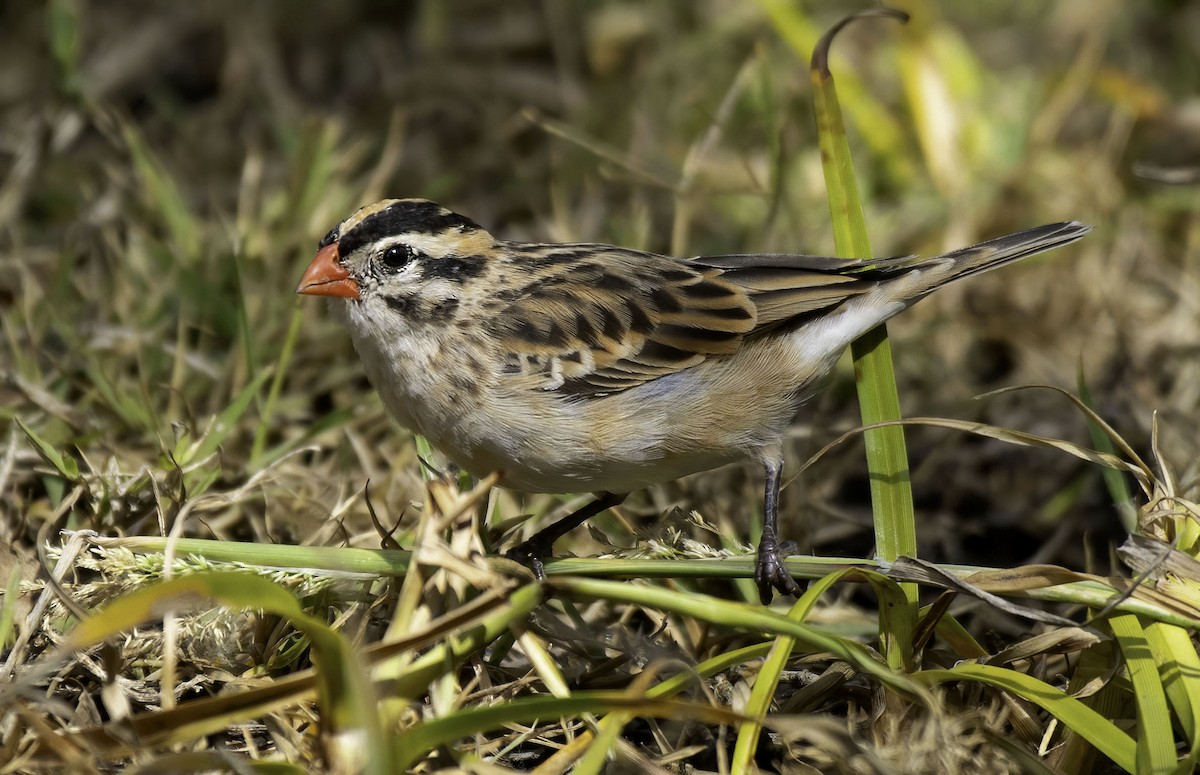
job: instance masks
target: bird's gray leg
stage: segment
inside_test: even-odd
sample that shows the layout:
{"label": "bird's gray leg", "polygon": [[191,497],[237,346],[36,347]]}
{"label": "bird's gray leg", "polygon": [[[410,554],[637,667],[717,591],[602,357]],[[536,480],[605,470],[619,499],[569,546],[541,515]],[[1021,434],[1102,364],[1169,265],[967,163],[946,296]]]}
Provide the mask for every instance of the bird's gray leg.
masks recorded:
{"label": "bird's gray leg", "polygon": [[782,462],[769,460],[764,462],[765,474],[765,487],[762,531],[759,543],[755,579],[762,603],[766,605],[771,602],[773,589],[783,594],[797,596],[802,593],[802,589],[783,564],[778,533],[778,508],[782,469]]}

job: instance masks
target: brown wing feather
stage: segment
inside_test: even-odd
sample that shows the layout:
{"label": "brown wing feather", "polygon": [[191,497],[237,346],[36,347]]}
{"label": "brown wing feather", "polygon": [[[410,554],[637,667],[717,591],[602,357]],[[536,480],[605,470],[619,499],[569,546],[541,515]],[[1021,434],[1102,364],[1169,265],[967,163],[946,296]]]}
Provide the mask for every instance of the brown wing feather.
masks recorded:
{"label": "brown wing feather", "polygon": [[912,268],[913,258],[909,256],[858,261],[827,257],[796,254],[739,254],[695,258],[693,262],[702,266],[717,268],[723,270],[723,278],[744,289],[757,309],[757,326],[753,334],[765,333],[782,325],[796,324],[831,310],[851,298],[874,289],[880,282]]}
{"label": "brown wing feather", "polygon": [[851,298],[875,288],[880,281],[912,267],[909,257],[858,261],[799,255],[753,254],[680,259],[599,245],[512,245],[515,267],[533,276],[502,311],[493,327],[507,356],[505,372],[510,384],[580,396],[618,392],[696,365],[709,357],[735,354],[746,338],[825,313]]}
{"label": "brown wing feather", "polygon": [[[733,354],[756,325],[756,311],[745,290],[723,279],[721,268],[700,266],[669,257],[599,246],[580,251],[580,246],[545,246],[542,254],[524,262],[533,278],[502,312],[494,325],[507,358],[507,375],[514,384],[561,390],[572,395],[616,392],[697,365],[709,356]],[[565,273],[561,264],[543,273],[537,263],[549,264],[554,254],[576,251]]]}

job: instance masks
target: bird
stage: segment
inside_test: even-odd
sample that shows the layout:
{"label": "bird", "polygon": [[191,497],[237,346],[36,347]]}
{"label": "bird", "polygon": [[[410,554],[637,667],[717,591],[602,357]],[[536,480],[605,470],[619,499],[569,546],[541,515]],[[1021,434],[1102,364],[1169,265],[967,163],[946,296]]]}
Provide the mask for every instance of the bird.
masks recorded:
{"label": "bird", "polygon": [[783,564],[778,517],[785,433],[804,402],[852,341],[946,284],[1073,242],[1091,229],[1076,221],[1043,225],[941,255],[850,260],[799,254],[753,253],[682,258],[597,243],[532,243],[499,239],[474,221],[426,199],[388,199],[362,207],[327,232],[296,288],[299,294],[329,297],[331,313],[344,325],[384,408],[398,424],[423,436],[456,466],[480,477],[499,470],[503,486],[523,492],[596,493],[595,500],[539,532],[507,554],[542,575],[556,539],[639,489],[740,461],[755,460],[764,471],[763,523],[754,573],[761,602],[803,591]]}

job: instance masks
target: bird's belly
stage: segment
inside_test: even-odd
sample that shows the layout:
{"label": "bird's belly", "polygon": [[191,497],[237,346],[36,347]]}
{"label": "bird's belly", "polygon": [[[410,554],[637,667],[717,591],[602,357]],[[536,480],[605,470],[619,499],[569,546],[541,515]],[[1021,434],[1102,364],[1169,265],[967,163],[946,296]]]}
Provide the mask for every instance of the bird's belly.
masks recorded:
{"label": "bird's belly", "polygon": [[567,451],[560,456],[553,451],[534,459],[518,457],[503,459],[485,455],[455,462],[471,472],[480,473],[496,470],[502,471],[501,486],[527,492],[630,492],[642,489],[650,485],[674,480],[690,474],[719,467],[742,458],[740,454],[718,456],[709,454],[653,459],[611,459],[606,461],[580,460]]}
{"label": "bird's belly", "polygon": [[761,419],[742,415],[732,419],[696,416],[677,393],[664,401],[669,407],[656,404],[662,399],[618,395],[572,404],[548,397],[545,404],[505,401],[501,410],[494,407],[477,414],[463,413],[448,421],[422,428],[431,443],[459,466],[479,476],[501,470],[501,486],[528,492],[628,492],[741,460],[754,455],[761,446],[755,434],[764,425]]}
{"label": "bird's belly", "polygon": [[[425,379],[416,379],[411,371],[387,373],[395,358],[363,358],[390,414],[403,425],[426,436],[432,445],[460,467],[480,477],[500,470],[502,486],[529,492],[628,492],[748,458],[779,459],[783,432],[796,408],[793,387],[807,375],[775,371],[786,356],[757,344],[742,350],[737,359],[712,359],[697,367],[661,377],[622,392],[571,400],[547,391],[491,384],[471,393],[461,392],[454,383],[438,379],[436,367],[417,372]],[[750,378],[762,371],[771,379]],[[747,356],[762,363],[746,363]]]}

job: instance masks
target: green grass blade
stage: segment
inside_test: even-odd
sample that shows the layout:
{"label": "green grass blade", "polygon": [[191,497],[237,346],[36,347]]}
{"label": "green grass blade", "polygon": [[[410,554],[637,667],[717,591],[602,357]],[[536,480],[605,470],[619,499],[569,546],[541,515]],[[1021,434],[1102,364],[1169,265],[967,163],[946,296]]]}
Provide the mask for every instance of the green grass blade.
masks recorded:
{"label": "green grass blade", "polygon": [[[828,67],[828,50],[833,38],[846,22],[878,12],[852,16],[830,30],[814,50],[811,71],[818,139],[838,256],[849,258],[868,258],[872,256],[867,229],[833,77]],[[901,556],[917,556],[915,520],[903,429],[899,427],[875,428],[864,433],[875,526],[876,553],[882,560],[893,560]],[[866,334],[851,345],[862,419],[865,426],[900,418],[899,402],[886,328],[881,326]],[[908,604],[893,614],[890,631],[881,632],[890,666],[907,667],[912,659],[912,634],[916,623],[917,587],[911,584],[902,585]],[[884,14],[905,20],[903,14]]]}
{"label": "green grass blade", "polygon": [[788,635],[813,652],[829,652],[848,663],[861,672],[870,675],[897,691],[917,696],[924,696],[918,684],[881,662],[863,646],[852,639],[832,634],[820,628],[806,625],[757,605],[732,602],[705,595],[686,593],[629,583],[578,578],[548,578],[547,586],[563,594],[589,600],[606,600],[609,604],[624,603],[644,606],[732,629],[774,635]]}
{"label": "green grass blade", "polygon": [[[374,681],[380,682],[380,666],[417,648],[433,645],[396,680],[386,683],[390,698],[414,701],[426,694],[430,683],[506,633],[514,622],[522,620],[545,599],[538,584],[530,584],[501,596],[493,593],[480,597],[479,605],[469,604],[429,625],[437,634],[429,630],[397,640],[378,643],[365,649],[365,664],[374,668]],[[124,724],[142,745],[171,745],[187,743],[238,723],[307,700],[319,677],[315,669],[280,678],[252,689],[188,701],[168,710],[148,711],[130,716]],[[129,750],[124,743],[114,738],[108,725],[101,724],[80,730],[74,739],[85,747],[113,753]]]}
{"label": "green grass blade", "polygon": [[272,369],[264,369],[234,397],[233,401],[214,418],[204,435],[187,449],[179,461],[180,465],[186,465],[191,462],[202,460],[216,451],[222,443],[235,428],[238,421],[250,405],[264,382],[272,373]]}
{"label": "green grass blade", "polygon": [[[885,167],[888,177],[896,181],[911,181],[916,173],[915,164],[908,158],[905,130],[895,116],[892,108],[874,97],[855,73],[847,71],[840,78],[841,103],[852,122],[859,129],[862,139],[874,157]],[[801,56],[807,56],[817,44],[821,36],[820,28],[803,6],[790,0],[758,0],[775,30],[794,52]]]}
{"label": "green grass blade", "polygon": [[[762,728],[762,721],[768,713],[783,671],[797,643],[793,635],[778,635],[755,680],[744,712],[749,719],[740,724],[729,769],[733,773],[751,772],[752,758],[757,748]],[[804,622],[821,596],[852,571],[845,570],[830,574],[812,583],[787,613],[787,618],[797,622]]]}
{"label": "green grass blade", "polygon": [[[1142,617],[1200,631],[1200,617],[1192,616],[1186,607],[1169,606],[1156,597],[1126,596],[1099,580],[1057,568],[1022,568],[1008,569],[942,564],[933,567],[958,579],[976,578],[971,582],[994,594],[1103,609],[1117,600],[1115,610],[1133,613]],[[248,563],[276,567],[385,575],[404,575],[412,558],[409,551],[358,548],[281,545],[185,538],[172,541],[178,556],[195,555],[212,562]],[[681,578],[726,579],[753,578],[754,559],[735,557],[727,559],[612,559],[560,558],[544,564],[548,578]],[[877,562],[869,559],[793,556],[786,559],[789,571],[801,578],[819,579],[833,571],[851,567],[861,570],[877,569]],[[100,547],[123,547],[140,554],[164,552],[167,539],[150,536],[134,536],[92,540]],[[1029,583],[1013,584],[1012,579],[1033,572]],[[993,581],[981,582],[976,574],[1008,581],[997,586]]]}
{"label": "green grass blade", "polygon": [[768,653],[772,645],[769,641],[721,653],[698,664],[690,670],[679,673],[664,680],[647,690],[646,696],[653,698],[667,697],[685,689],[694,684],[701,678],[708,677]]}
{"label": "green grass blade", "polygon": [[172,579],[148,586],[118,598],[95,615],[79,623],[65,639],[63,647],[69,651],[86,648],[180,607],[216,604],[243,610],[263,610],[286,618],[312,642],[314,659],[318,662],[317,682],[328,755],[341,765],[354,764],[365,772],[388,773],[398,771],[392,766],[389,746],[385,745],[375,706],[374,691],[359,660],[343,637],[322,621],[306,613],[295,598],[284,588],[250,572],[207,572]]}
{"label": "green grass blade", "polygon": [[1158,665],[1168,701],[1190,745],[1189,753],[1177,766],[1176,773],[1192,772],[1200,761],[1200,657],[1188,632],[1183,628],[1153,621],[1144,627],[1146,640]]}
{"label": "green grass blade", "polygon": [[1138,715],[1137,738],[1137,771],[1139,775],[1168,775],[1176,769],[1176,757],[1173,731],[1166,695],[1157,665],[1141,624],[1134,614],[1117,613],[1109,617],[1108,621],[1125,660],[1131,682]]}
{"label": "green grass blade", "polygon": [[261,470],[269,466],[287,454],[309,443],[316,437],[329,430],[349,423],[355,416],[356,408],[352,406],[343,406],[319,417],[304,426],[302,433],[294,438],[285,439],[275,446],[264,451],[257,461],[257,470]]}
{"label": "green grass blade", "polygon": [[302,300],[298,298],[293,308],[287,332],[278,359],[273,368],[274,376],[261,410],[259,422],[256,430],[248,468],[258,470],[262,467],[264,451],[268,434],[270,430],[275,408],[281,393],[288,366],[292,358],[303,320]]}
{"label": "green grass blade", "polygon": [[946,614],[939,619],[936,628],[936,635],[952,648],[957,656],[962,659],[979,659],[987,657],[989,654],[956,618],[950,614]]}
{"label": "green grass blade", "polygon": [[428,482],[437,478],[437,474],[431,467],[434,462],[435,451],[425,436],[418,434],[414,434],[414,442],[418,457],[424,463],[421,467],[422,480]]}
{"label": "green grass blade", "polygon": [[[449,664],[459,664],[507,632],[512,625],[522,621],[538,606],[545,602],[541,585],[534,583],[519,588],[509,595],[506,607],[500,609],[475,626],[424,654],[406,667],[402,674],[395,678],[390,688],[391,696],[409,699],[416,699],[426,692],[429,684],[444,672]],[[387,671],[387,665],[381,662],[378,671]]]}
{"label": "green grass blade", "polygon": [[84,367],[91,386],[95,389],[101,399],[131,430],[155,432],[157,425],[153,409],[141,401],[142,397],[136,391],[123,390],[116,386],[104,372],[103,367],[97,359],[89,357]]}
{"label": "green grass blade", "polygon": [[603,691],[583,691],[566,698],[547,696],[524,697],[490,706],[464,709],[453,716],[431,720],[411,727],[396,738],[393,748],[401,770],[409,768],[434,748],[484,731],[497,729],[509,724],[532,724],[538,721],[579,716],[588,713],[628,711],[638,716],[683,719],[699,719],[707,723],[734,724],[742,717],[732,712],[704,704],[673,700],[653,699],[621,692]]}
{"label": "green grass blade", "polygon": [[47,4],[47,31],[49,47],[57,72],[59,89],[69,97],[78,97],[83,85],[82,73],[80,68],[81,36],[80,3],[76,0],[51,0]]}
{"label": "green grass blade", "polygon": [[5,651],[15,641],[16,635],[15,623],[17,612],[17,603],[21,581],[21,568],[14,565],[10,571],[3,598],[0,602],[0,652]]}
{"label": "green grass blade", "polygon": [[572,771],[576,775],[600,775],[606,771],[610,752],[617,743],[620,734],[624,727],[634,716],[628,711],[619,711],[606,715],[599,725],[593,740],[583,755],[579,758]]}
{"label": "green grass blade", "polygon": [[1010,669],[972,663],[963,663],[951,669],[922,671],[912,676],[916,680],[930,685],[950,681],[977,681],[1008,691],[1042,708],[1088,741],[1116,764],[1128,772],[1135,772],[1137,757],[1137,745],[1133,739],[1109,720],[1087,707],[1084,703],[1033,677]]}
{"label": "green grass blade", "polygon": [[[1112,680],[1113,665],[1117,659],[1115,643],[1110,639],[1095,644],[1083,650],[1076,660],[1065,689],[1068,696],[1079,696],[1083,704],[1099,716],[1109,719],[1125,715],[1128,700],[1127,687],[1122,687]],[[1063,734],[1059,736],[1059,742],[1046,758],[1046,765],[1062,775],[1082,775],[1096,771],[1097,750],[1084,736],[1068,726]]]}
{"label": "green grass blade", "polygon": [[139,130],[134,124],[122,121],[119,126],[133,166],[142,189],[141,194],[147,206],[159,216],[171,240],[175,260],[191,270],[199,256],[202,242],[200,235],[200,223],[191,211],[183,191],[160,162]]}
{"label": "green grass blade", "polygon": [[76,481],[79,477],[78,463],[71,456],[62,454],[51,444],[42,438],[28,426],[18,417],[15,421],[27,438],[34,446],[40,456],[56,470],[67,481]]}

